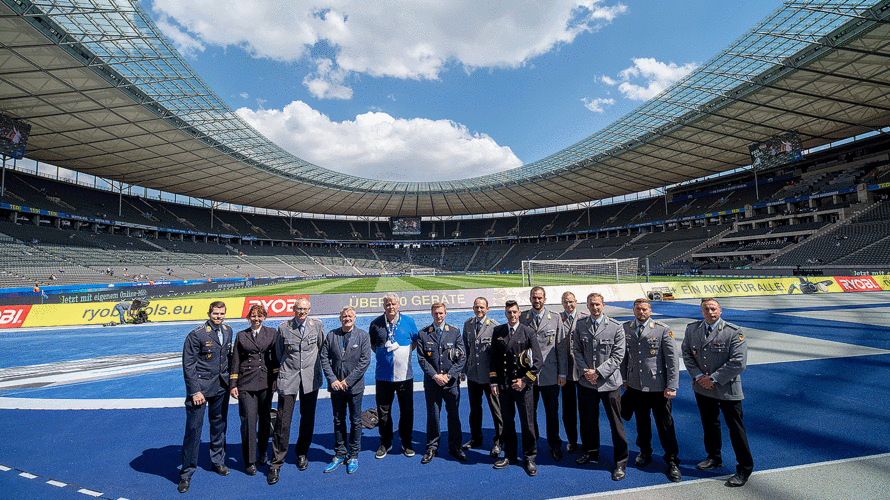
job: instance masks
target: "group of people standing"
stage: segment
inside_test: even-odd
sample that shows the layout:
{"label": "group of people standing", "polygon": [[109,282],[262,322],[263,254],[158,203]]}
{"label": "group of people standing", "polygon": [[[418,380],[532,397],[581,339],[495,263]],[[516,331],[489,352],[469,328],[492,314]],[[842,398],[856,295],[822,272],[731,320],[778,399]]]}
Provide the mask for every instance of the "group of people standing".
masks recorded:
{"label": "group of people standing", "polygon": [[[362,432],[362,405],[365,373],[375,355],[376,403],[380,442],[374,458],[383,459],[392,451],[395,436],[391,405],[399,404],[398,434],[402,455],[413,457],[414,379],[412,360],[415,349],[422,372],[427,417],[425,450],[420,463],[430,464],[439,453],[441,408],[446,410],[449,454],[459,461],[468,461],[466,450],[483,448],[483,398],[495,425],[489,453],[497,470],[519,463],[530,477],[537,474],[538,406],[543,401],[546,438],[552,460],[563,460],[560,430],[560,398],[567,453],[577,453],[576,465],[599,461],[599,410],[601,402],[610,426],[614,454],[613,481],[624,479],[629,452],[623,420],[636,419],[638,453],[633,464],[643,469],[652,461],[652,415],[664,453],[667,478],[678,483],[682,478],[671,405],[679,387],[679,356],[670,327],[651,318],[651,303],[638,298],[633,305],[635,319],[622,323],[605,315],[604,296],[592,292],[586,299],[589,315],[578,311],[576,297],[569,291],[562,295],[563,312],[547,310],[544,287],[531,288],[531,308],[523,312],[513,299],[504,303],[505,324],[488,317],[489,301],[481,296],[474,301],[473,314],[460,329],[446,322],[447,308],[442,302],[431,305],[432,324],[420,330],[412,318],[399,314],[400,296],[390,292],[383,296],[384,313],[372,321],[367,332],[355,326],[356,312],[349,306],[340,310],[340,327],[325,333],[321,321],[309,317],[310,302],[300,298],[294,305],[294,317],[274,329],[262,325],[267,313],[261,304],[250,307],[248,328],[235,334],[224,322],[226,308],[222,302],[211,303],[208,322],[189,332],[183,350],[187,418],[178,491],[186,492],[196,467],[205,403],[209,411],[212,471],[224,476],[230,472],[224,463],[226,413],[229,396],[238,399],[245,474],[256,475],[258,466],[268,465],[267,484],[276,484],[289,446],[290,428],[296,401],[300,401],[299,433],[295,447],[297,470],[308,469],[307,454],[312,440],[318,392],[326,378],[333,408],[335,455],[323,471],[329,474],[344,464],[348,474],[357,471]],[[754,467],[742,420],[740,376],[746,365],[746,344],[740,328],[721,319],[720,303],[708,297],[701,302],[703,320],[688,324],[681,348],[701,416],[707,457],[696,466],[700,471],[722,467],[719,413],[724,416],[738,464],[727,486],[744,486]],[[462,381],[468,389],[470,439],[465,443],[458,411]],[[272,425],[272,394],[279,393],[277,417]],[[519,462],[519,440],[514,422],[519,415],[523,461]],[[267,455],[271,436],[272,458]]]}

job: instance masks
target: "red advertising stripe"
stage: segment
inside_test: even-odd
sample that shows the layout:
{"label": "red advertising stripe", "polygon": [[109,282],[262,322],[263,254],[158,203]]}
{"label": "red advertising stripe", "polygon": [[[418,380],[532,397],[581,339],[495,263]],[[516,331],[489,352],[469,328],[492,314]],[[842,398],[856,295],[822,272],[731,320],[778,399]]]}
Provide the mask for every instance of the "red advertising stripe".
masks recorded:
{"label": "red advertising stripe", "polygon": [[9,305],[7,306],[0,306],[0,328],[16,328],[21,327],[31,308],[31,305]]}
{"label": "red advertising stripe", "polygon": [[836,282],[840,285],[842,289],[846,292],[877,291],[881,291],[882,287],[870,276],[857,276],[853,277],[835,277]]}
{"label": "red advertising stripe", "polygon": [[298,299],[305,299],[309,300],[310,295],[295,295],[293,296],[279,296],[257,297],[246,297],[245,300],[241,317],[246,317],[251,306],[258,304],[264,306],[267,312],[268,317],[286,317],[294,315],[293,307]]}

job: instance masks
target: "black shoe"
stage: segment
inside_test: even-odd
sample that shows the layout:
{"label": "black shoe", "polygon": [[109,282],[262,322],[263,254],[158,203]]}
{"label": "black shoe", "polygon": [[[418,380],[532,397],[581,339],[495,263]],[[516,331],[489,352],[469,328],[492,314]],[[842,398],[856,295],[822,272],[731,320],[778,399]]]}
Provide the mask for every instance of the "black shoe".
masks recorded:
{"label": "black shoe", "polygon": [[578,449],[576,443],[567,443],[566,448],[566,452],[570,454],[574,453]]}
{"label": "black shoe", "polygon": [[230,472],[228,468],[225,464],[220,464],[218,465],[213,465],[211,470],[221,476],[225,476],[229,475]]}
{"label": "black shoe", "polygon": [[299,471],[304,471],[308,468],[309,464],[308,460],[306,455],[298,455],[297,460],[296,464]]}
{"label": "black shoe", "polygon": [[449,450],[449,454],[453,456],[456,459],[461,462],[467,462],[468,458],[466,454],[462,450],[458,449],[459,450]]}
{"label": "black shoe", "polygon": [[266,453],[261,453],[258,458],[257,463],[260,466],[264,466],[268,465],[269,459],[268,461],[268,457]]}
{"label": "black shoe", "polygon": [[598,462],[598,456],[584,452],[575,460],[575,464],[582,465],[592,462]]}
{"label": "black shoe", "polygon": [[745,485],[749,478],[749,474],[740,473],[736,473],[729,478],[726,482],[725,485],[729,487],[740,487]]}
{"label": "black shoe", "polygon": [[666,473],[668,479],[673,482],[680,482],[682,479],[682,475],[677,465],[675,464],[671,464],[668,466],[667,475]]}
{"label": "black shoe", "polygon": [[495,459],[499,457],[502,451],[502,449],[500,445],[499,444],[495,444],[491,450],[490,452],[490,456]]}
{"label": "black shoe", "polygon": [[558,462],[564,457],[560,448],[553,448],[550,450],[550,454],[554,461]]}
{"label": "black shoe", "polygon": [[524,462],[523,467],[526,472],[528,476],[535,476],[537,473],[537,468],[534,460],[530,459],[526,459]]}
{"label": "black shoe", "polygon": [[709,457],[696,465],[696,469],[701,470],[710,470],[715,468],[719,468],[723,466],[721,459]]}
{"label": "black shoe", "polygon": [[481,448],[482,446],[480,441],[476,441],[471,439],[471,440],[467,442],[462,445],[462,450],[477,449]]}
{"label": "black shoe", "polygon": [[375,456],[376,459],[383,459],[392,448],[392,446],[390,445],[385,445],[381,444],[376,453]]}
{"label": "black shoe", "polygon": [[625,466],[621,465],[623,466],[618,466],[613,470],[612,475],[612,480],[615,481],[620,481],[625,478],[626,474]]}
{"label": "black shoe", "polygon": [[415,451],[410,445],[406,446],[402,445],[402,450],[405,456],[409,458],[415,456]]}
{"label": "black shoe", "polygon": [[257,468],[255,464],[250,464],[245,470],[246,474],[251,476],[256,475],[257,471]]}
{"label": "black shoe", "polygon": [[178,490],[180,493],[184,493],[188,491],[190,487],[190,479],[182,478],[179,482],[178,486]]}
{"label": "black shoe", "polygon": [[273,485],[277,483],[279,480],[279,469],[270,469],[270,470],[267,476],[267,482],[269,485]]}
{"label": "black shoe", "polygon": [[437,450],[433,448],[428,448],[423,456],[421,460],[421,464],[426,464],[430,463],[437,454]]}
{"label": "black shoe", "polygon": [[503,469],[508,467],[509,465],[517,463],[517,460],[513,459],[512,460],[505,457],[499,459],[494,463],[493,468],[496,469]]}
{"label": "black shoe", "polygon": [[641,468],[651,463],[652,459],[651,455],[642,453],[641,453],[635,458],[634,465]]}

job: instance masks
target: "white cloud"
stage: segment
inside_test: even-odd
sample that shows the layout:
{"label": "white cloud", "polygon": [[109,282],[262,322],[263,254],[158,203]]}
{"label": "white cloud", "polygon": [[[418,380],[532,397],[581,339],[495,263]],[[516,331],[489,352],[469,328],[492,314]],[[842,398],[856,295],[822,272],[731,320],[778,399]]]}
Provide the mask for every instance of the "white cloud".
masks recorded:
{"label": "white cloud", "polygon": [[247,99],[249,96],[249,94],[245,92],[243,92],[239,94],[243,99]]}
{"label": "white cloud", "polygon": [[[689,63],[679,66],[672,62],[667,64],[651,58],[633,58],[633,65],[619,72],[618,77],[622,82],[617,88],[627,98],[635,100],[647,100],[654,97],[674,83],[693,71],[700,65],[696,63]],[[617,82],[603,75],[603,82],[612,85]]]}
{"label": "white cloud", "polygon": [[531,59],[572,41],[582,33],[596,31],[627,10],[622,3],[605,4],[608,0],[554,0],[547,2],[521,0],[492,4],[468,0],[442,2],[390,1],[385,2],[342,0],[294,1],[256,0],[252,2],[193,0],[154,0],[151,7],[165,22],[159,25],[181,48],[208,45],[241,47],[256,57],[288,62],[303,61],[315,47],[334,53],[329,75],[308,76],[304,82],[315,95],[344,99],[345,74],[353,73],[409,79],[436,79],[451,63],[467,68],[520,67]]}
{"label": "white cloud", "polygon": [[465,126],[448,120],[410,119],[397,119],[384,112],[369,112],[358,116],[352,121],[336,122],[303,102],[295,101],[281,109],[265,110],[238,109],[237,113],[255,128],[277,144],[310,162],[345,173],[367,178],[404,181],[434,181],[459,179],[483,175],[518,167],[522,164],[509,147],[500,146],[488,135],[470,132]]}
{"label": "white cloud", "polygon": [[158,27],[173,43],[181,54],[186,57],[192,57],[196,56],[198,52],[203,52],[206,46],[198,39],[192,36],[173,23],[167,16],[163,16],[160,20],[156,21]]}
{"label": "white cloud", "polygon": [[343,84],[349,72],[339,69],[334,69],[334,62],[328,58],[321,58],[312,61],[316,63],[317,71],[309,74],[303,79],[303,83],[314,97],[321,99],[329,98],[347,100],[352,98],[353,90]]}
{"label": "white cloud", "polygon": [[605,75],[601,75],[601,81],[606,84],[612,86],[616,85],[618,82],[615,80]]}
{"label": "white cloud", "polygon": [[615,103],[614,99],[610,98],[602,98],[590,99],[585,97],[581,100],[584,102],[584,106],[591,111],[599,113],[604,113],[603,105],[611,105]]}

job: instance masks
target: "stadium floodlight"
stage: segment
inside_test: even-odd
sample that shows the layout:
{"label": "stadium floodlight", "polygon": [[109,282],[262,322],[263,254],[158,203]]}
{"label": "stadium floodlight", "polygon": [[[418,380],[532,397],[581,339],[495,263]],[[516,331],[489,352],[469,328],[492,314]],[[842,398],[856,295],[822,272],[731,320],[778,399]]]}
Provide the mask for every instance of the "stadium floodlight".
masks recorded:
{"label": "stadium floodlight", "polygon": [[638,258],[629,258],[625,259],[590,259],[568,260],[527,260],[522,262],[523,286],[580,285],[611,283],[631,283],[637,281],[638,263]]}

